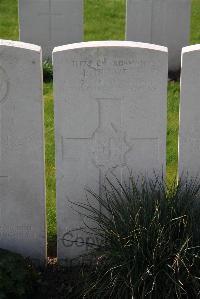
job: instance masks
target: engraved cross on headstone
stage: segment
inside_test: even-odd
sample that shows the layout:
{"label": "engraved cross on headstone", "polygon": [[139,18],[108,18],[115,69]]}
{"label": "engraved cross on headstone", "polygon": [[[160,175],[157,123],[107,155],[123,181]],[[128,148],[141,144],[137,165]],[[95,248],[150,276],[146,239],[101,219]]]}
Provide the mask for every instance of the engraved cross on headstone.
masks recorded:
{"label": "engraved cross on headstone", "polygon": [[113,171],[119,168],[120,169],[126,165],[126,154],[129,150],[129,145],[126,140],[126,134],[121,130],[122,122],[121,118],[122,112],[122,100],[117,98],[97,98],[98,116],[98,127],[94,131],[91,137],[73,138],[62,137],[62,157],[63,161],[72,161],[80,163],[82,157],[80,149],[83,143],[88,143],[88,149],[90,158],[92,163],[99,171],[99,175],[100,181],[108,172]]}
{"label": "engraved cross on headstone", "polygon": [[48,16],[48,28],[49,38],[49,42],[52,42],[52,28],[53,30],[52,21],[52,17],[59,17],[63,15],[62,13],[57,13],[52,11],[52,3],[51,1],[53,0],[49,0],[48,3],[48,11],[44,12],[40,12],[39,15],[40,16]]}

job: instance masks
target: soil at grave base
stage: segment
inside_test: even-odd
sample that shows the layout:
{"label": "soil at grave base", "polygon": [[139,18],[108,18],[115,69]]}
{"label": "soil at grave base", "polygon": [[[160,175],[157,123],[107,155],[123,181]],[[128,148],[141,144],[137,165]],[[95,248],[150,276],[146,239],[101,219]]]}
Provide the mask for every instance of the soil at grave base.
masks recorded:
{"label": "soil at grave base", "polygon": [[80,267],[67,268],[58,266],[56,258],[48,258],[48,262],[46,268],[42,270],[39,274],[39,286],[34,298],[37,299],[77,299],[81,298],[79,294],[82,287],[81,283],[82,279],[82,276]]}

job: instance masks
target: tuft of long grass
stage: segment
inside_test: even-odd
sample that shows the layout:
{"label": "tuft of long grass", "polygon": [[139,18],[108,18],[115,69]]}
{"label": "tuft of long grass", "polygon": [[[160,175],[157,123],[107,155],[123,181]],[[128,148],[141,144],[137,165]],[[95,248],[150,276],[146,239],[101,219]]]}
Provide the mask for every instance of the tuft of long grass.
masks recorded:
{"label": "tuft of long grass", "polygon": [[53,68],[52,63],[48,60],[47,60],[43,62],[43,81],[46,83],[52,82],[53,78]]}
{"label": "tuft of long grass", "polygon": [[[92,223],[92,227],[85,227],[88,232],[94,234],[96,238],[101,239],[101,243],[93,248],[89,254],[95,262],[87,277],[83,297],[99,299],[108,298],[138,299],[145,298],[197,298],[200,294],[200,200],[199,196],[200,186],[198,180],[187,180],[181,181],[171,190],[167,189],[163,180],[158,178],[152,181],[146,180],[136,182],[131,175],[127,182],[120,183],[116,178],[114,183],[108,177],[101,196],[89,190],[87,203],[81,205],[83,213]],[[96,202],[101,206],[100,210],[96,209]],[[92,198],[95,205],[91,205],[90,197]]]}

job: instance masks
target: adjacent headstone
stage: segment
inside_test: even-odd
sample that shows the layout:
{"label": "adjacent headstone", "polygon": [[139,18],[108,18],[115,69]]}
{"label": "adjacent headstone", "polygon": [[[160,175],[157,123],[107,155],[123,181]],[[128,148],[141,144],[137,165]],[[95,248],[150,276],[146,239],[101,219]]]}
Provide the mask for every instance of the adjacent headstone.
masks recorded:
{"label": "adjacent headstone", "polygon": [[83,38],[83,0],[19,0],[19,13],[20,35],[20,40],[24,42],[28,42],[42,46],[43,52],[43,59],[51,59],[52,52],[54,47],[66,44],[77,42],[81,42]]}
{"label": "adjacent headstone", "polygon": [[125,177],[130,168],[135,175],[143,175],[154,176],[154,172],[158,173],[165,172],[166,132],[166,112],[168,57],[166,48],[154,45],[129,42],[89,42],[55,48],[53,53],[54,77],[55,107],[56,145],[57,191],[58,252],[58,257],[61,261],[66,258],[71,260],[87,250],[87,240],[94,243],[95,241],[77,229],[82,226],[82,218],[75,210],[79,210],[78,206],[73,206],[73,202],[79,202],[84,203],[86,199],[84,188],[88,187],[97,192],[102,192],[100,187],[106,174],[113,171],[118,178]]}
{"label": "adjacent headstone", "polygon": [[0,40],[0,248],[7,249],[31,258],[41,263],[46,259],[46,234],[45,211],[45,197],[43,131],[42,73],[41,60],[41,48],[36,46],[19,42],[6,41]]}
{"label": "adjacent headstone", "polygon": [[179,144],[179,176],[191,177],[195,178],[200,175],[200,119],[199,115],[200,103],[200,60],[200,45],[185,47],[182,52],[182,60],[181,83],[181,91],[180,114]]}
{"label": "adjacent headstone", "polygon": [[190,29],[191,7],[191,0],[127,0],[126,34],[126,39],[131,41],[146,42],[166,46],[169,50],[169,71],[174,72],[179,71],[181,66],[181,51],[183,47],[189,45]]}

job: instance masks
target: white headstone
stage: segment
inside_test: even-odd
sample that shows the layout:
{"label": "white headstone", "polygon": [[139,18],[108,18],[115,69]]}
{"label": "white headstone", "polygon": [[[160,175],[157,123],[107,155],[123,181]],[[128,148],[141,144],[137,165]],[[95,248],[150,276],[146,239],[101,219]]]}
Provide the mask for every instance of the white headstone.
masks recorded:
{"label": "white headstone", "polygon": [[39,262],[43,262],[46,257],[46,235],[45,212],[45,197],[43,131],[42,73],[41,60],[41,48],[37,46],[18,42],[6,41],[0,40],[0,248],[7,249],[21,254],[25,256],[29,256]]}
{"label": "white headstone", "polygon": [[191,0],[127,0],[126,32],[126,39],[131,41],[146,42],[166,46],[169,50],[169,71],[175,72],[181,69],[181,49],[189,44],[190,30],[191,6]]}
{"label": "white headstone", "polygon": [[81,42],[83,38],[83,0],[19,0],[19,13],[20,35],[20,40],[24,42],[28,42],[42,46],[43,52],[43,59],[51,59],[52,52],[54,47],[66,44],[77,42]]}
{"label": "white headstone", "polygon": [[185,47],[182,52],[182,60],[181,83],[181,91],[180,114],[179,144],[179,177],[187,176],[195,178],[200,175],[200,119],[199,115],[200,103],[200,45]]}
{"label": "white headstone", "polygon": [[98,193],[105,174],[113,172],[119,177],[123,176],[128,171],[127,166],[137,175],[142,174],[152,176],[154,172],[158,173],[165,172],[166,128],[167,68],[167,48],[146,44],[127,42],[113,42],[93,42],[76,44],[55,48],[53,53],[55,105],[56,144],[57,192],[58,249],[58,257],[61,261],[66,258],[71,259],[86,251],[87,245],[81,244],[82,241],[87,242],[87,238],[83,233],[75,231],[82,225],[82,219],[73,209],[78,209],[70,202],[80,202],[84,203],[86,199],[84,190],[86,186],[94,190]]}

